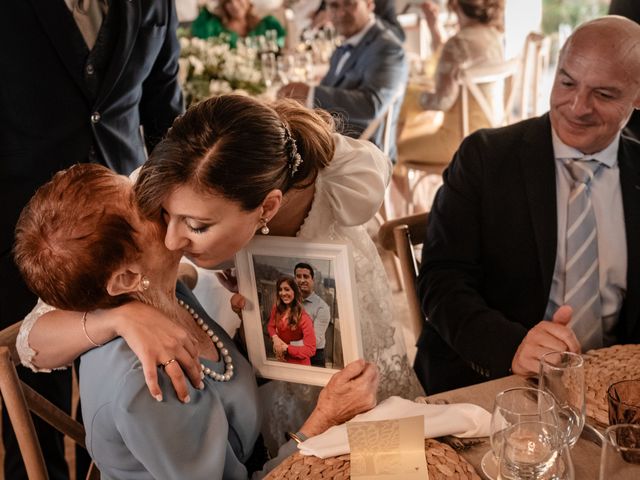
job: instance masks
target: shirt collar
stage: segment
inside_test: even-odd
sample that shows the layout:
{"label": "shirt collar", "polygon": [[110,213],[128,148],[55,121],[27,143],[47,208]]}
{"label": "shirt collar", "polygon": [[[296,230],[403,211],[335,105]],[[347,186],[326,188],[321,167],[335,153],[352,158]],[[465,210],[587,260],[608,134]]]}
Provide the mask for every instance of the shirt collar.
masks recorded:
{"label": "shirt collar", "polygon": [[574,148],[567,145],[562,141],[553,128],[552,129],[552,140],[555,159],[559,160],[570,159],[595,159],[610,168],[616,166],[620,139],[620,133],[615,138],[605,149],[590,155],[586,155]]}
{"label": "shirt collar", "polygon": [[307,297],[302,299],[303,303],[306,302],[313,303],[313,297],[316,295],[315,292],[313,292]]}
{"label": "shirt collar", "polygon": [[375,15],[371,14],[368,23],[357,33],[348,38],[343,41],[343,45],[347,44],[356,47],[360,42],[373,25],[375,25],[376,21]]}

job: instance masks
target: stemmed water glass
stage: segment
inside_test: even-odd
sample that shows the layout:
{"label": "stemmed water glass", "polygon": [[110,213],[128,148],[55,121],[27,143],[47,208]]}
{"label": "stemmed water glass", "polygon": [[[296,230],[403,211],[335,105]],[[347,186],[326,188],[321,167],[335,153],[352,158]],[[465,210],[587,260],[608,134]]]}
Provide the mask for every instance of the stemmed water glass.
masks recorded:
{"label": "stemmed water glass", "polygon": [[585,401],[585,372],[581,355],[569,352],[551,352],[542,356],[540,363],[539,388],[551,394],[556,402],[558,415],[558,422],[560,427],[565,433],[566,441],[571,448],[576,443],[584,427],[586,406]]}
{"label": "stemmed water glass", "polygon": [[525,422],[540,422],[557,427],[557,417],[555,403],[552,396],[548,393],[535,388],[523,387],[517,387],[500,392],[496,397],[491,420],[490,431],[491,450],[482,458],[482,466],[488,476],[493,476],[491,472],[496,472],[498,459],[502,450],[504,433],[512,426]]}
{"label": "stemmed water glass", "polygon": [[573,480],[575,475],[569,449],[565,439],[564,431],[559,426],[539,421],[525,421],[513,425],[505,430],[502,435],[502,442],[499,456],[498,479],[541,480]]}

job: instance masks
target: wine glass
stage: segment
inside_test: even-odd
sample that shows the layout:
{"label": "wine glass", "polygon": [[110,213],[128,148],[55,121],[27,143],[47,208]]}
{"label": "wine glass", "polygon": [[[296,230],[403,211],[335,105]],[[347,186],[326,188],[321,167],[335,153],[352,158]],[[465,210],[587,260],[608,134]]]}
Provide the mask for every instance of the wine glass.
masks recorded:
{"label": "wine glass", "polygon": [[557,426],[557,414],[553,397],[548,393],[538,389],[526,387],[517,387],[500,392],[496,397],[490,425],[490,440],[494,457],[498,458],[502,445],[502,437],[505,430],[514,425],[524,422],[538,421]]}
{"label": "wine glass", "polygon": [[565,441],[564,431],[560,426],[538,421],[524,421],[511,426],[503,432],[501,448],[499,456],[498,479],[543,480],[574,480],[575,474],[568,446]]}
{"label": "wine glass", "polygon": [[585,399],[585,376],[583,360],[581,355],[569,352],[551,352],[542,356],[540,361],[539,388],[550,393],[554,397],[557,407],[559,426],[564,429],[566,440],[570,447],[576,444],[584,426],[586,406]]}
{"label": "wine glass", "polygon": [[276,59],[274,52],[268,52],[266,53],[262,53],[260,57],[261,65],[261,69],[263,80],[267,88],[269,88],[272,86],[278,75]]}
{"label": "wine glass", "polygon": [[557,419],[553,397],[548,393],[535,388],[523,387],[517,387],[500,392],[496,397],[490,425],[490,433],[491,449],[482,457],[481,466],[486,475],[490,478],[496,478],[498,473],[498,460],[502,448],[504,432],[510,427],[519,423],[537,421],[552,425],[557,425]]}
{"label": "wine glass", "polygon": [[608,427],[604,434],[604,439],[601,453],[600,470],[599,480],[637,480],[640,476],[640,425],[636,424],[619,424]]}
{"label": "wine glass", "polygon": [[282,84],[286,84],[293,80],[292,77],[294,69],[294,59],[293,55],[289,54],[281,55],[277,58],[277,68],[279,77]]}

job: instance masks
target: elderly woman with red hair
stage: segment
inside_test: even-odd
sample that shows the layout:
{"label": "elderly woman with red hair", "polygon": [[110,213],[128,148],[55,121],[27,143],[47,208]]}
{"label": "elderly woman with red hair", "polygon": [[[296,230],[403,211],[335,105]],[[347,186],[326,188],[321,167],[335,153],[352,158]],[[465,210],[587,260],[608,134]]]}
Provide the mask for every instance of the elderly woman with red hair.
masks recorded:
{"label": "elderly woman with red hair", "polygon": [[[81,316],[80,324],[84,334],[86,348],[97,347],[82,355],[80,367],[80,391],[89,451],[103,475],[110,478],[247,478],[254,465],[263,465],[254,455],[261,451],[255,447],[262,416],[252,367],[222,328],[209,318],[189,291],[175,282],[181,253],[168,250],[163,242],[166,227],[138,213],[129,179],[96,164],[83,164],[56,174],[52,181],[40,188],[22,213],[17,226],[15,253],[16,261],[28,285],[46,303],[57,308],[84,312],[115,307],[135,300],[155,307],[192,336],[202,371],[202,380],[182,403],[173,393],[171,383],[165,375],[158,375],[162,393],[154,399],[148,393],[141,364],[124,339],[118,338],[99,346],[95,331],[87,323],[87,312]],[[321,393],[317,406],[299,431],[311,437],[375,404],[376,373],[373,366],[358,360],[336,374]],[[293,451],[296,445],[291,440],[281,448],[279,460]],[[176,361],[172,357],[162,363],[168,374]],[[166,334],[159,325],[158,336]]]}

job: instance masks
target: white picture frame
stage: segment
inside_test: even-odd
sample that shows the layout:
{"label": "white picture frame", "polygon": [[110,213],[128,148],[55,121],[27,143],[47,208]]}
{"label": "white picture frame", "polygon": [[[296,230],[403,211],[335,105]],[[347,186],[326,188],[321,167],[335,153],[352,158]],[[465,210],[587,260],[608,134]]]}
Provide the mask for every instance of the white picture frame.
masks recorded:
{"label": "white picture frame", "polygon": [[[308,242],[297,238],[268,236],[256,237],[235,256],[239,292],[245,297],[246,303],[243,312],[243,326],[249,359],[258,375],[265,378],[313,385],[324,386],[333,374],[350,362],[363,357],[355,278],[350,245],[343,243],[324,243]],[[325,367],[292,364],[275,358],[269,347],[271,340],[266,330],[270,312],[276,297],[274,277],[282,275],[294,276],[293,268],[300,262],[312,265],[315,271],[315,291],[330,305],[331,322],[326,334]]]}

